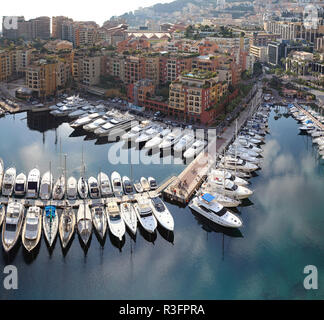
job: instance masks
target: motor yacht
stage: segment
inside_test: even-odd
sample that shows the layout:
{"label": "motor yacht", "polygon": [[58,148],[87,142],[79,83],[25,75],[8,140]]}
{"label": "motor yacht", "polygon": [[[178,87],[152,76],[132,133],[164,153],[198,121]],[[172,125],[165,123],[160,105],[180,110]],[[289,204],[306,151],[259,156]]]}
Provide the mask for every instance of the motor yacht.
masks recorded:
{"label": "motor yacht", "polygon": [[36,199],[38,196],[40,184],[40,172],[36,167],[29,172],[27,180],[27,187],[26,196],[27,198]]}
{"label": "motor yacht", "polygon": [[112,188],[108,175],[102,172],[101,171],[98,175],[98,181],[102,197],[108,197],[113,195],[113,191]]}
{"label": "motor yacht", "polygon": [[137,230],[137,218],[135,210],[131,203],[130,203],[125,202],[120,205],[120,210],[122,219],[124,220],[125,224],[129,229],[133,235],[135,235]]}
{"label": "motor yacht", "polygon": [[78,192],[77,189],[77,179],[74,177],[72,176],[68,178],[67,183],[67,198],[70,200],[75,200],[77,197]]}
{"label": "motor yacht", "polygon": [[26,175],[23,173],[19,173],[21,174],[17,175],[15,182],[14,190],[14,194],[19,197],[24,196],[26,192],[26,188],[27,180]]}
{"label": "motor yacht", "polygon": [[133,194],[134,192],[133,184],[131,183],[130,179],[126,176],[125,175],[122,179],[123,185],[123,189],[125,194]]}
{"label": "motor yacht", "polygon": [[156,180],[152,177],[150,177],[147,179],[150,186],[151,191],[152,190],[156,190],[158,187]]}
{"label": "motor yacht", "polygon": [[198,140],[196,140],[189,149],[186,150],[183,156],[184,156],[184,158],[188,159],[192,158],[200,153],[205,147],[207,143],[206,141]]}
{"label": "motor yacht", "polygon": [[135,180],[134,183],[134,188],[137,193],[142,193],[144,191],[140,181],[139,180]]}
{"label": "motor yacht", "polygon": [[194,135],[192,134],[186,134],[175,144],[174,148],[174,152],[175,152],[179,153],[184,151],[191,147],[192,145],[195,141]]}
{"label": "motor yacht", "polygon": [[141,199],[136,204],[135,202],[134,207],[138,220],[143,228],[145,230],[150,233],[152,233],[156,230],[157,226],[157,221],[154,215],[153,216],[153,211],[150,203],[148,199]]}
{"label": "motor yacht", "polygon": [[155,217],[161,226],[170,231],[174,231],[174,221],[173,217],[168,209],[163,202],[159,197],[153,197],[155,198],[151,198],[152,204],[153,213]]}
{"label": "motor yacht", "polygon": [[148,149],[148,150],[152,149],[159,148],[159,146],[166,137],[167,136],[171,133],[171,129],[167,128],[163,130],[159,134],[150,140],[146,142],[145,146],[144,144],[144,149]]}
{"label": "motor yacht", "polygon": [[122,180],[120,174],[118,172],[114,171],[111,175],[111,179],[112,187],[114,194],[117,197],[121,197],[123,194]]}
{"label": "motor yacht", "polygon": [[33,206],[28,209],[25,220],[23,225],[22,234],[22,241],[25,248],[28,252],[31,252],[36,247],[39,242],[41,237],[42,223],[42,219],[41,210],[38,206]]}
{"label": "motor yacht", "polygon": [[150,186],[147,179],[145,177],[141,177],[140,182],[142,186],[143,190],[143,192],[151,191],[150,190]]}
{"label": "motor yacht", "polygon": [[88,180],[88,185],[90,197],[94,199],[97,199],[101,197],[99,185],[97,179],[93,177],[90,177]]}
{"label": "motor yacht", "polygon": [[53,177],[50,171],[47,171],[42,177],[40,187],[39,195],[42,200],[48,200],[50,199],[52,195],[53,181]]}
{"label": "motor yacht", "polygon": [[13,192],[15,182],[16,178],[16,169],[12,167],[12,168],[7,169],[4,174],[2,188],[2,195],[5,196],[11,196]]}
{"label": "motor yacht", "polygon": [[241,186],[245,186],[249,184],[248,181],[247,181],[242,178],[238,177],[226,170],[222,169],[214,169],[212,170],[211,171],[209,177],[208,175],[208,180],[212,180],[218,178],[224,178],[232,181],[236,184]]}
{"label": "motor yacht", "polygon": [[116,202],[115,201],[111,201],[109,202],[108,202],[106,211],[109,228],[111,233],[117,238],[121,241],[125,233],[126,229],[124,220],[122,219],[120,214],[120,210]]}

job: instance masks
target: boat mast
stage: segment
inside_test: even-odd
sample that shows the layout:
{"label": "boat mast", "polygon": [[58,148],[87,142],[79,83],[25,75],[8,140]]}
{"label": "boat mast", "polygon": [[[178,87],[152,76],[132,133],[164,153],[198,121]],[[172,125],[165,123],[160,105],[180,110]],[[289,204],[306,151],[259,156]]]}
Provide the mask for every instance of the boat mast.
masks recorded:
{"label": "boat mast", "polygon": [[235,135],[236,144],[235,145],[235,175],[236,177],[237,165],[237,118],[236,120]]}

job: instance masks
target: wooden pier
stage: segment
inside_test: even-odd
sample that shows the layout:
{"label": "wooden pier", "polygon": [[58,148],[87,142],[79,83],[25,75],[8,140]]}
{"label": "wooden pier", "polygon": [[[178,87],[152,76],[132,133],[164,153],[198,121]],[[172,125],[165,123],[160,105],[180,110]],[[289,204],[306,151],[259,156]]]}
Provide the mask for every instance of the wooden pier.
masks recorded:
{"label": "wooden pier", "polygon": [[298,110],[302,112],[314,122],[317,126],[323,130],[324,130],[324,124],[323,124],[317,119],[313,116],[307,111],[303,108],[297,103],[294,103],[295,107],[299,109]]}

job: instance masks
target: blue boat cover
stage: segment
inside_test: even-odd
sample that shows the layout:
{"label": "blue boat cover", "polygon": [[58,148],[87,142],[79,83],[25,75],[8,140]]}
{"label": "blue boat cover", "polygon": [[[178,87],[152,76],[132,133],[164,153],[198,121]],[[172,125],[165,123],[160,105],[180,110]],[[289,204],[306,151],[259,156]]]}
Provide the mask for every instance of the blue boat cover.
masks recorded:
{"label": "blue boat cover", "polygon": [[208,193],[202,195],[202,199],[208,202],[210,202],[214,200],[215,198],[215,197]]}
{"label": "blue boat cover", "polygon": [[314,123],[313,122],[312,120],[308,120],[307,119],[306,124],[310,123]]}
{"label": "blue boat cover", "polygon": [[45,208],[46,216],[49,217],[52,215],[52,217],[55,217],[56,209],[56,207],[54,206],[46,206]]}

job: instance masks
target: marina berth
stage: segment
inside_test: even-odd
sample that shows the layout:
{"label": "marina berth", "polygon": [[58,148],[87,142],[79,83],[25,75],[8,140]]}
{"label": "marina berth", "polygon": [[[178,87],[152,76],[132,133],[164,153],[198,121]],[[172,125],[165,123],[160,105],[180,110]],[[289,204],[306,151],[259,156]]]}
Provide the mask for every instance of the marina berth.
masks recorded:
{"label": "marina berth", "polygon": [[130,230],[133,235],[135,235],[137,230],[137,218],[135,210],[131,203],[129,203],[125,202],[120,205],[120,208],[121,216],[125,223],[126,227]]}
{"label": "marina berth", "polygon": [[89,205],[85,203],[80,203],[79,208],[77,214],[77,227],[78,233],[82,240],[84,245],[86,246],[88,244],[90,237],[92,233],[92,217]]}
{"label": "marina berth", "polygon": [[95,229],[99,235],[101,240],[103,240],[105,236],[107,229],[107,219],[104,205],[103,205],[99,204],[101,205],[96,205],[91,208],[92,220],[93,224]]}
{"label": "marina berth", "polygon": [[189,207],[194,211],[211,221],[224,227],[233,228],[240,228],[243,224],[239,217],[234,214],[214,200],[216,199],[211,195],[207,193],[201,196],[194,197],[189,204]]}
{"label": "marina berth", "polygon": [[78,199],[77,198],[77,193],[78,195],[77,186],[77,179],[74,177],[72,176],[68,178],[67,183],[67,189],[66,196],[67,194],[67,199],[72,200]]}
{"label": "marina berth", "polygon": [[13,192],[15,182],[16,178],[16,169],[12,167],[6,170],[4,174],[2,188],[2,195],[5,196],[11,196]]}
{"label": "marina berth", "polygon": [[59,225],[59,232],[61,243],[64,250],[67,247],[70,242],[75,230],[76,220],[76,218],[73,210],[71,207],[68,207],[64,208],[60,218]]}
{"label": "marina berth", "polygon": [[40,185],[40,176],[41,178],[40,172],[36,167],[29,172],[27,180],[27,186],[26,197],[31,199],[35,199],[39,197],[38,196]]}
{"label": "marina berth", "polygon": [[91,177],[88,179],[88,183],[89,193],[90,197],[94,199],[97,199],[101,197],[99,185],[97,179],[93,177]]}
{"label": "marina berth", "polygon": [[159,197],[153,197],[155,198],[151,198],[152,204],[153,213],[158,222],[161,226],[167,230],[172,231],[174,231],[174,221],[173,217],[168,209],[163,202]]}
{"label": "marina berth", "polygon": [[42,177],[40,187],[39,195],[41,200],[49,200],[52,196],[53,181],[53,177],[50,171],[47,171]]}
{"label": "marina berth", "polygon": [[107,174],[100,172],[98,175],[98,181],[102,197],[108,197],[113,195],[113,192],[110,180]]}
{"label": "marina berth", "polygon": [[37,246],[39,242],[41,237],[42,225],[42,219],[41,210],[38,206],[34,206],[28,208],[27,212],[22,231],[22,241],[25,248],[28,252],[31,252]]}
{"label": "marina berth", "polygon": [[58,215],[56,211],[56,207],[51,205],[45,207],[43,215],[43,229],[45,237],[50,248],[51,248],[56,238],[58,231],[59,223],[59,219]]}
{"label": "marina berth", "polygon": [[65,180],[64,175],[61,175],[57,180],[55,184],[54,183],[53,194],[53,200],[62,200],[65,194]]}
{"label": "marina berth", "polygon": [[21,197],[25,195],[26,191],[27,178],[25,174],[23,173],[19,173],[21,174],[17,175],[15,182],[14,191],[15,196]]}
{"label": "marina berth", "polygon": [[145,231],[149,232],[150,233],[154,233],[157,227],[157,221],[153,214],[152,208],[148,199],[146,200],[143,199],[138,201],[138,202],[134,204],[134,207],[138,220]]}
{"label": "marina berth", "polygon": [[125,223],[120,214],[120,210],[117,203],[114,201],[110,201],[107,205],[106,211],[109,228],[112,235],[113,235],[121,241],[126,231]]}
{"label": "marina berth", "polygon": [[111,179],[112,187],[114,194],[117,197],[121,197],[123,195],[123,191],[122,180],[120,174],[118,172],[114,171],[111,175]]}
{"label": "marina berth", "polygon": [[163,131],[156,136],[150,140],[145,143],[144,148],[144,149],[148,149],[148,150],[152,149],[159,148],[159,146],[163,140],[167,135],[171,133],[171,129],[167,128],[163,130],[161,130]]}
{"label": "marina berth", "polygon": [[10,201],[7,207],[7,211],[5,217],[2,228],[2,245],[5,252],[9,252],[15,245],[20,235],[23,223],[24,215],[24,207],[21,203],[17,202]]}

